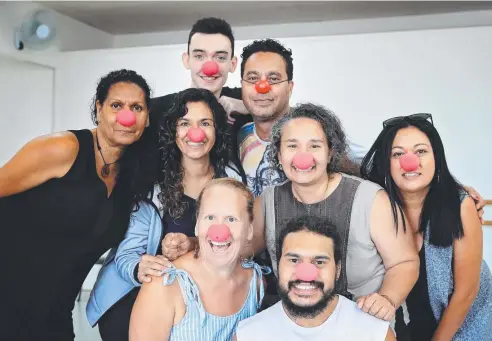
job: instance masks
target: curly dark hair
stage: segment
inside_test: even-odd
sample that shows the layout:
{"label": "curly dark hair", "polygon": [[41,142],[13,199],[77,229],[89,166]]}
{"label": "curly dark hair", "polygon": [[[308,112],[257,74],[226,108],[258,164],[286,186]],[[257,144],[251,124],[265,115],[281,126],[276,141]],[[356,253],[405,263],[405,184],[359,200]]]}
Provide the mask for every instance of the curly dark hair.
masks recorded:
{"label": "curly dark hair", "polygon": [[273,165],[279,171],[279,166],[278,153],[280,149],[281,136],[283,127],[290,121],[297,118],[310,118],[320,123],[327,139],[328,145],[332,153],[331,159],[327,167],[327,172],[330,173],[341,171],[341,161],[346,158],[348,147],[343,127],[338,117],[332,111],[321,106],[309,103],[304,103],[291,108],[289,112],[280,119],[276,121],[272,128],[270,155]]}
{"label": "curly dark hair", "polygon": [[[163,207],[172,218],[180,218],[186,208],[186,202],[183,201],[184,189],[183,182],[184,174],[184,170],[181,164],[182,154],[176,143],[176,133],[178,120],[187,114],[187,103],[194,102],[203,102],[209,107],[213,114],[215,133],[215,142],[209,154],[211,164],[214,168],[214,178],[226,177],[226,166],[233,162],[231,146],[231,136],[228,128],[226,112],[211,91],[204,89],[190,88],[176,94],[173,105],[171,108],[160,122],[159,146],[160,162],[160,167],[159,182],[160,188],[159,199]],[[236,171],[242,176],[244,172],[240,166],[235,164]]]}
{"label": "curly dark hair", "polygon": [[244,47],[243,51],[241,55],[242,60],[241,63],[241,79],[244,75],[244,71],[245,65],[248,59],[254,54],[260,52],[270,52],[278,54],[283,58],[286,64],[286,71],[289,82],[293,79],[293,64],[292,51],[288,49],[281,44],[277,40],[271,39],[265,39],[263,40],[256,40],[252,43]]}
{"label": "curly dark hair", "polygon": [[[117,163],[118,167],[118,173],[116,179],[117,185],[114,190],[119,192],[119,197],[124,199],[119,203],[122,205],[121,209],[128,214],[119,215],[113,219],[122,219],[121,224],[128,224],[132,211],[138,210],[139,202],[146,199],[152,191],[154,183],[157,177],[157,160],[152,150],[150,141],[151,133],[148,129],[145,129],[140,139],[126,148]],[[145,100],[147,108],[149,108],[152,93],[147,81],[133,70],[122,69],[113,71],[102,77],[99,81],[96,89],[96,93],[91,104],[91,118],[95,125],[98,125],[96,103],[104,104],[112,85],[122,82],[134,84],[140,87],[145,95]]]}

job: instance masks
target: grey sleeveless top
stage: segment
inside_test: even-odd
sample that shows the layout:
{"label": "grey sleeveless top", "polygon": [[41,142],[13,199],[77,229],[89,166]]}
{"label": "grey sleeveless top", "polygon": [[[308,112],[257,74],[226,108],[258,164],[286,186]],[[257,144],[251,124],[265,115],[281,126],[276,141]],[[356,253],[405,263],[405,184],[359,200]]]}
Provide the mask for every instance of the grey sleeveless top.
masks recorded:
{"label": "grey sleeveless top", "polygon": [[385,272],[384,264],[370,235],[370,216],[373,202],[377,192],[383,189],[375,183],[342,173],[341,181],[333,193],[321,202],[307,205],[300,202],[293,196],[290,181],[278,186],[268,188],[261,194],[261,199],[265,221],[265,233],[266,245],[272,261],[272,267],[277,277],[277,264],[276,241],[280,230],[289,219],[302,215],[311,214],[325,217],[336,227],[342,242],[342,270],[339,290],[347,291],[353,295],[354,300],[362,296],[378,291],[381,286]]}

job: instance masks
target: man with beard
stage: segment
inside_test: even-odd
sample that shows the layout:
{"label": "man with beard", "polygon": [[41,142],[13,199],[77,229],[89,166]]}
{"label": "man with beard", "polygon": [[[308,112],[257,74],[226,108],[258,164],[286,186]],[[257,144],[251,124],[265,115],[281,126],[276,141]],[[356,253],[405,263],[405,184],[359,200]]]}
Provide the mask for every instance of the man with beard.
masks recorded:
{"label": "man with beard", "polygon": [[288,222],[280,234],[277,243],[279,278],[278,291],[282,301],[260,313],[239,323],[235,341],[255,341],[272,340],[295,341],[305,340],[316,341],[324,341],[328,338],[332,341],[352,340],[363,341],[391,341],[396,339],[387,322],[365,313],[352,301],[338,294],[344,289],[338,286],[341,267],[341,243],[334,227],[325,219],[313,216],[302,216]]}

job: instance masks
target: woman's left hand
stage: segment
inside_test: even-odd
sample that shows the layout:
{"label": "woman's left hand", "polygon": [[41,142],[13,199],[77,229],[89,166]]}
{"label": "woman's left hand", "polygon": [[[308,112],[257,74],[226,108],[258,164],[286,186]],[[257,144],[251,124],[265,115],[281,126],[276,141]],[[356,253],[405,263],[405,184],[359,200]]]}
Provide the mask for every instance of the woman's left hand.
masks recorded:
{"label": "woman's left hand", "polygon": [[357,305],[361,310],[382,320],[390,321],[395,317],[396,308],[389,299],[377,293],[373,293],[366,296],[360,297],[357,301]]}
{"label": "woman's left hand", "polygon": [[482,224],[484,223],[483,215],[484,213],[484,208],[486,204],[486,202],[480,194],[472,187],[464,186],[465,189],[475,202],[475,205],[477,210]]}

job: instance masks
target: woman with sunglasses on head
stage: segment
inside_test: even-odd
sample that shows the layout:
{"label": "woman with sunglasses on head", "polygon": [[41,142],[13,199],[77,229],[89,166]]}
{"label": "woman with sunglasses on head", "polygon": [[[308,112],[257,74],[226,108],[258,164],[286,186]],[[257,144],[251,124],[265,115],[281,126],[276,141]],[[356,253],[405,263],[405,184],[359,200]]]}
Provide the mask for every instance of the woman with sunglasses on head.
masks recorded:
{"label": "woman with sunglasses on head", "polygon": [[441,139],[433,124],[431,114],[418,114],[410,116],[393,118],[384,122],[382,131],[364,159],[361,172],[363,177],[377,183],[385,188],[390,197],[394,218],[402,214],[406,228],[413,233],[415,245],[420,254],[420,274],[419,279],[407,298],[406,303],[410,322],[407,327],[411,341],[432,340],[492,340],[492,278],[490,270],[482,258],[483,245],[481,223],[473,200],[468,195],[464,187],[454,179],[448,168]]}
{"label": "woman with sunglasses on head", "polygon": [[178,93],[174,100],[175,104],[160,122],[160,168],[159,183],[155,188],[154,203],[144,202],[131,221],[124,241],[112,251],[101,271],[93,290],[87,308],[87,316],[91,325],[98,323],[101,336],[104,341],[128,341],[128,329],[132,308],[142,283],[151,281],[151,276],[162,276],[162,271],[167,269],[168,261],[162,257],[162,253],[172,260],[173,246],[184,240],[188,242],[179,244],[185,253],[194,249],[197,244],[195,233],[196,217],[196,199],[206,184],[212,179],[230,177],[245,183],[246,178],[241,166],[232,162],[230,146],[230,136],[227,129],[227,114],[211,91],[204,89],[190,88]]}

